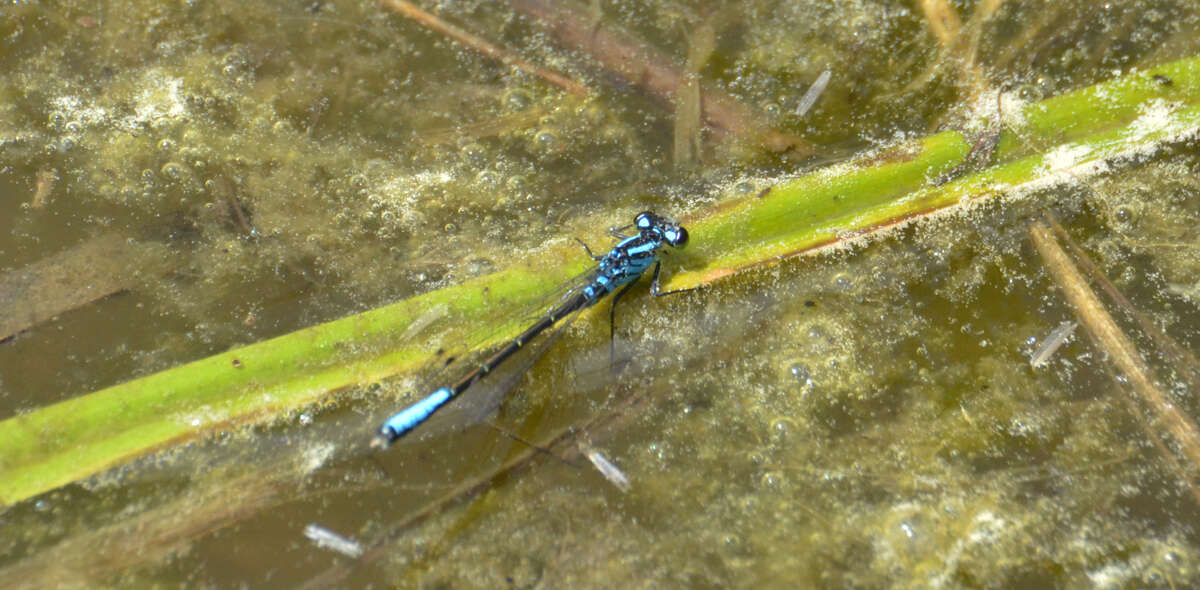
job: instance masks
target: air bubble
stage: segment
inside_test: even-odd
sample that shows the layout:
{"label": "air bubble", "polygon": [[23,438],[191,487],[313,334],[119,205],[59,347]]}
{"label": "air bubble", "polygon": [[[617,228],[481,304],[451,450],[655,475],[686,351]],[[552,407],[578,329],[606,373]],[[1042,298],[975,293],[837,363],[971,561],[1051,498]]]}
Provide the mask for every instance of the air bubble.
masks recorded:
{"label": "air bubble", "polygon": [[794,422],[787,418],[779,418],[772,422],[770,428],[770,435],[772,440],[777,443],[785,442],[791,433],[796,430],[796,426]]}
{"label": "air bubble", "polygon": [[535,142],[539,150],[551,151],[555,150],[558,146],[559,139],[557,135],[553,130],[545,129],[538,131],[535,136]]}
{"label": "air bubble", "polygon": [[173,180],[178,180],[182,178],[186,175],[187,169],[183,164],[176,162],[167,162],[161,167],[160,172],[163,177]]}
{"label": "air bubble", "polygon": [[527,189],[528,185],[528,178],[522,175],[514,175],[507,178],[506,185],[509,190],[515,192],[521,192]]}
{"label": "air bubble", "polygon": [[504,103],[510,108],[516,111],[521,111],[527,109],[532,102],[532,98],[529,93],[522,89],[511,89],[504,96]]}
{"label": "air bubble", "polygon": [[493,186],[498,183],[498,179],[496,173],[490,170],[482,170],[476,177],[476,183],[485,186]]}

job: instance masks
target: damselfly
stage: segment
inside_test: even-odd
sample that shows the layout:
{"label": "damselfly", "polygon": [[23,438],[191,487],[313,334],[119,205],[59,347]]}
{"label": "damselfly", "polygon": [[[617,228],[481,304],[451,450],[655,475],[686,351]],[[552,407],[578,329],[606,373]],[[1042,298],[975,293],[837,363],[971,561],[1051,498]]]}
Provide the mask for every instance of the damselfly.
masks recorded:
{"label": "damselfly", "polygon": [[[502,363],[540,334],[572,314],[592,306],[616,290],[610,314],[610,327],[617,302],[650,267],[654,267],[651,293],[657,296],[675,292],[662,292],[659,287],[660,255],[665,247],[682,248],[688,241],[687,231],[673,222],[650,212],[642,212],[636,216],[632,225],[611,232],[621,240],[604,256],[596,256],[584,246],[590,256],[597,261],[597,266],[587,274],[584,283],[568,293],[559,303],[517,337],[501,348],[456,382],[440,388],[386,420],[372,442],[372,447],[385,448],[426,421],[436,412],[494,370]],[[629,228],[636,229],[636,235],[628,236],[619,233]]]}

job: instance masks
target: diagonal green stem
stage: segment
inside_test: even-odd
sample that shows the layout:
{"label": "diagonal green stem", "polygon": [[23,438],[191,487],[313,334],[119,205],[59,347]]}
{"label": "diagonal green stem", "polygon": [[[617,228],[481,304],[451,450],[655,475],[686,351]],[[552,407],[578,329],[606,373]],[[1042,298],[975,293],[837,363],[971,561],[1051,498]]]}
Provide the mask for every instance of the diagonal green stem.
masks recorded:
{"label": "diagonal green stem", "polygon": [[[477,334],[452,333],[453,337],[476,342],[486,333],[497,339],[513,336],[521,327],[506,319],[586,267],[578,252],[565,245],[499,272],[380,308],[261,342],[108,388],[0,422],[0,503],[11,504],[182,441],[192,440],[229,425],[269,420],[326,398],[333,391],[417,368],[427,363],[435,342],[425,332],[447,335],[463,326],[477,326]],[[1025,107],[999,139],[989,167],[938,186],[930,181],[961,165],[974,142],[959,131],[943,132],[858,161],[833,166],[773,187],[767,194],[734,200],[684,220],[692,236],[689,249],[670,259],[674,273],[666,289],[694,287],[740,271],[840,243],[937,212],[994,197],[1026,194],[1088,173],[1146,162],[1165,144],[1196,136],[1200,127],[1200,56],[1142,71]],[[438,330],[417,329],[437,317]]]}
{"label": "diagonal green stem", "polygon": [[670,288],[695,287],[744,269],[836,244],[948,207],[1011,193],[1014,186],[1024,185],[1026,190],[1061,177],[1062,150],[1070,148],[1079,165],[1111,158],[1124,153],[1153,152],[1155,147],[1195,131],[1200,97],[1200,58],[1190,58],[1128,75],[1024,107],[1020,113],[1005,116],[1023,122],[1002,132],[989,168],[936,187],[931,181],[963,163],[975,141],[959,131],[947,131],[852,162],[836,165],[773,187],[767,194],[725,204],[715,211],[700,213],[685,221],[695,246],[683,256],[685,271],[673,275]]}

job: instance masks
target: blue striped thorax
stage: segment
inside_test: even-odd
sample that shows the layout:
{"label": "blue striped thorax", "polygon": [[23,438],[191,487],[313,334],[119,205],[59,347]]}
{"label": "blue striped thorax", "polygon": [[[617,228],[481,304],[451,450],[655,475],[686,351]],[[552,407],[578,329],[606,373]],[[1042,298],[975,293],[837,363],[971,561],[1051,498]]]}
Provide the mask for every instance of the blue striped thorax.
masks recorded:
{"label": "blue striped thorax", "polygon": [[590,300],[602,298],[617,288],[637,279],[658,260],[660,251],[664,247],[680,248],[687,244],[688,234],[684,228],[651,212],[642,212],[636,216],[634,226],[638,231],[637,235],[624,238],[613,247],[600,261],[584,291]]}

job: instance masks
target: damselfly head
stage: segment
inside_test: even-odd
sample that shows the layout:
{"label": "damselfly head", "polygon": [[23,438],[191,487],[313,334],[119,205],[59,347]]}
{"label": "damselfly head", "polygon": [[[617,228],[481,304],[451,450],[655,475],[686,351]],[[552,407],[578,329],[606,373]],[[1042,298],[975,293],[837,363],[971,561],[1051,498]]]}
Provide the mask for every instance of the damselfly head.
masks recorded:
{"label": "damselfly head", "polygon": [[688,234],[686,230],[673,222],[646,210],[636,215],[634,223],[640,232],[650,231],[655,233],[668,245],[675,248],[682,248],[688,242]]}
{"label": "damselfly head", "polygon": [[682,248],[688,243],[688,233],[686,229],[672,223],[663,229],[663,235],[665,242],[674,248]]}

